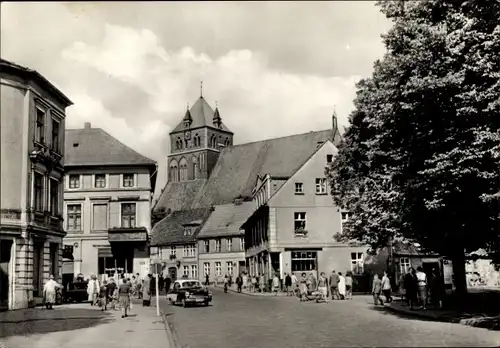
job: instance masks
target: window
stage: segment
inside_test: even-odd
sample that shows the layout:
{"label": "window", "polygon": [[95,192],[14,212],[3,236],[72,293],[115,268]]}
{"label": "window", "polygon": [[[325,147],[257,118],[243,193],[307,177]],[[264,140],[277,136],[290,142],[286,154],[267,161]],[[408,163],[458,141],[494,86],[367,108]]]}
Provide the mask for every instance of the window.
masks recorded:
{"label": "window", "polygon": [[364,258],[363,253],[351,253],[351,270],[353,273],[358,275],[363,274],[364,270]]}
{"label": "window", "polygon": [[197,176],[198,172],[198,167],[197,158],[193,156],[192,158],[193,168],[192,166],[193,170],[193,176],[192,174],[193,179],[196,179],[198,175]]}
{"label": "window", "polygon": [[198,278],[198,276],[197,265],[191,265],[191,278],[194,279]]}
{"label": "window", "polygon": [[188,179],[188,169],[187,162],[185,158],[182,158],[180,162],[179,163],[179,171],[180,181],[187,181]]}
{"label": "window", "polygon": [[303,183],[298,182],[296,183],[295,184],[295,194],[302,194],[304,193],[303,188]]}
{"label": "window", "polygon": [[43,175],[35,172],[34,175],[34,198],[35,210],[38,211],[43,211],[43,190],[44,192],[43,185]]}
{"label": "window", "polygon": [[240,250],[243,251],[245,250],[245,242],[244,237],[241,237],[240,240]]}
{"label": "window", "polygon": [[326,184],[326,178],[316,178],[316,194],[325,194],[327,193]]}
{"label": "window", "polygon": [[411,266],[410,260],[411,259],[407,257],[403,257],[401,258],[400,259],[400,273],[403,274],[407,274]]}
{"label": "window", "polygon": [[214,242],[216,242],[216,246],[215,248],[216,250],[214,251],[218,252],[221,252],[221,240],[218,239]]}
{"label": "window", "polygon": [[72,205],[67,205],[67,229],[70,231],[81,231],[82,229],[82,224],[81,226],[82,218],[82,208],[81,204],[70,204]]}
{"label": "window", "polygon": [[55,275],[53,276],[57,279],[59,275],[59,244],[55,243],[50,243],[49,250],[50,248],[50,274]]}
{"label": "window", "polygon": [[230,252],[232,251],[232,240],[233,239],[229,238],[227,240],[226,238],[227,251]]}
{"label": "window", "polygon": [[106,175],[104,174],[96,174],[94,178],[94,187],[97,188],[105,188],[106,186]]}
{"label": "window", "polygon": [[205,240],[204,243],[204,249],[206,253],[209,253],[210,251],[210,242],[209,240]]}
{"label": "window", "polygon": [[134,203],[123,203],[121,206],[121,227],[126,228],[132,228],[136,227],[136,204]]}
{"label": "window", "polygon": [[192,235],[192,231],[191,227],[184,227],[184,236],[190,236]]}
{"label": "window", "polygon": [[57,152],[59,152],[59,146],[60,140],[59,136],[60,132],[60,123],[57,121],[53,119],[52,122],[52,138],[51,145],[53,150]]}
{"label": "window", "polygon": [[123,174],[123,187],[134,187],[134,174]]}
{"label": "window", "polygon": [[170,255],[176,256],[176,248],[177,247],[174,246],[170,247]]}
{"label": "window", "polygon": [[45,141],[44,137],[45,133],[45,113],[44,111],[37,108],[36,117],[36,128],[35,141],[43,144]]}
{"label": "window", "polygon": [[193,245],[185,245],[183,249],[183,256],[186,257],[192,257],[196,256],[196,247]]}
{"label": "window", "polygon": [[173,182],[178,182],[179,180],[179,173],[178,166],[176,161],[172,161],[170,164],[170,171],[169,169],[170,180]]}
{"label": "window", "polygon": [[222,273],[221,262],[216,262],[215,265],[215,275],[217,276],[221,276]]}
{"label": "window", "polygon": [[189,267],[188,265],[184,265],[183,268],[183,276],[188,277],[189,277]]}
{"label": "window", "polygon": [[98,231],[103,231],[107,230],[108,224],[107,204],[93,204],[92,227],[93,230]]}
{"label": "window", "polygon": [[54,179],[50,179],[50,211],[52,215],[54,215],[58,214],[59,208],[59,183],[58,181]]}
{"label": "window", "polygon": [[343,223],[347,222],[350,218],[351,217],[351,213],[347,212],[342,212],[341,215],[342,221]]}
{"label": "window", "polygon": [[327,163],[331,163],[333,160],[333,156],[332,154],[328,154],[326,157],[326,159]]}
{"label": "window", "polygon": [[304,212],[295,212],[294,215],[294,225],[295,231],[301,230],[305,230],[306,228],[306,213]]}
{"label": "window", "polygon": [[210,264],[206,262],[203,264],[204,270],[204,274],[206,275],[210,275]]}
{"label": "window", "polygon": [[233,262],[229,261],[231,262],[227,262],[227,272],[228,276],[232,276],[233,275],[233,271],[234,265],[233,267]]}
{"label": "window", "polygon": [[306,271],[313,271],[317,269],[317,252],[311,251],[302,251],[298,252],[291,252],[291,264],[293,272]]}
{"label": "window", "polygon": [[69,175],[69,188],[72,189],[76,189],[80,188],[80,175],[78,175],[72,174],[74,175]]}

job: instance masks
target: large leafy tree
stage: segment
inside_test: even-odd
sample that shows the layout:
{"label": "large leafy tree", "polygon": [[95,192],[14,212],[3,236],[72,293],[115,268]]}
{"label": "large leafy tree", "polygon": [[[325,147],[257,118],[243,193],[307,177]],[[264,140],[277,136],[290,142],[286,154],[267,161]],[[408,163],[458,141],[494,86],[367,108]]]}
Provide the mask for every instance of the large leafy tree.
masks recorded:
{"label": "large leafy tree", "polygon": [[452,259],[457,291],[466,292],[464,252],[479,249],[500,250],[500,214],[498,196],[500,186],[500,2],[493,0],[431,0],[427,1],[379,1],[380,10],[393,22],[393,26],[383,38],[387,51],[383,58],[375,63],[372,76],[358,83],[355,107],[337,157],[327,171],[336,203],[353,211],[353,219],[346,225],[344,238],[361,240],[375,247],[386,245],[388,240],[400,236],[420,243],[423,248],[435,251]]}

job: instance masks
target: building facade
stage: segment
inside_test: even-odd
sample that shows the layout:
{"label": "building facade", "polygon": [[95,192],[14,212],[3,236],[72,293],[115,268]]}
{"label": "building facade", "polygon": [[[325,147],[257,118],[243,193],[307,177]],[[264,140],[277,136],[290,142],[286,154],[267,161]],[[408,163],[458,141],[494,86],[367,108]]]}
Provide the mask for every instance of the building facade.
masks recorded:
{"label": "building facade", "polygon": [[237,198],[234,203],[221,205],[216,205],[206,223],[205,223],[197,237],[198,242],[199,274],[199,279],[205,283],[207,275],[210,283],[215,282],[221,282],[226,275],[234,278],[239,274],[246,270],[245,260],[244,237],[244,231],[240,227],[243,222],[250,216],[254,209],[254,204],[251,202],[244,202]]}
{"label": "building facade", "polygon": [[52,273],[56,279],[60,278],[62,255],[62,243],[64,235],[62,211],[63,207],[63,184],[65,149],[64,145],[65,109],[73,103],[61,92],[37,72],[1,59],[1,94],[1,167],[0,256],[0,309],[18,309],[33,306],[41,300],[44,283]]}
{"label": "building facade", "polygon": [[316,278],[320,272],[330,273],[334,270],[344,274],[348,271],[362,273],[367,246],[350,246],[336,241],[335,235],[342,232],[342,219],[346,217],[340,209],[334,205],[325,176],[325,166],[332,161],[337,151],[335,146],[330,140],[318,145],[317,151],[294,173],[289,177],[280,177],[270,174],[263,175],[257,179],[254,192],[255,213],[241,226],[245,231],[246,262],[251,275],[263,275],[269,279],[276,273],[283,279],[285,273],[293,273],[299,277],[302,272],[313,273]]}
{"label": "building facade", "polygon": [[138,273],[144,277],[149,271],[149,239],[151,228],[151,207],[156,178],[156,162],[132,150],[100,128],[92,128],[90,123],[85,123],[85,128],[67,130],[66,137],[67,156],[65,167],[66,173],[64,191],[64,215],[67,234],[63,243],[73,251],[73,259],[65,267],[65,272],[74,275],[81,273],[87,278],[94,274],[104,279],[116,273],[130,275]]}

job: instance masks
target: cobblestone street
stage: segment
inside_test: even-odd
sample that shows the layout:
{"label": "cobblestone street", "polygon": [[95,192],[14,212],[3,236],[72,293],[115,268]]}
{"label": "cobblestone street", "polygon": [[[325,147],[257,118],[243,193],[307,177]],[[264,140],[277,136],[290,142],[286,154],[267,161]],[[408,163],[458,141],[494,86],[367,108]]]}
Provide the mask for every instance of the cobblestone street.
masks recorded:
{"label": "cobblestone street", "polygon": [[382,346],[438,346],[445,347],[462,346],[500,346],[500,336],[498,332],[452,324],[401,318],[381,308],[375,309],[368,296],[359,296],[350,301],[333,301],[328,304],[311,302],[301,303],[295,297],[258,297],[230,292],[225,295],[220,289],[213,289],[214,300],[211,307],[184,308],[169,305],[163,299],[162,307],[178,341],[178,346],[193,348],[246,348],[250,347],[271,348],[339,347]]}

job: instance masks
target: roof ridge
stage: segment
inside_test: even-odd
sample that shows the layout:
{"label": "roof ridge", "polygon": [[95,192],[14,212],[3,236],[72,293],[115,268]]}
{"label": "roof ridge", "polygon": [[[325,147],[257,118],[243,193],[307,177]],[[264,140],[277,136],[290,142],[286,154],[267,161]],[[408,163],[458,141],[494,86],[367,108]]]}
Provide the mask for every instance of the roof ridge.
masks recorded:
{"label": "roof ridge", "polygon": [[261,142],[266,144],[275,140],[283,139],[298,136],[314,133],[319,133],[329,131],[331,131],[331,129],[323,129],[325,130],[311,131],[302,133],[298,133],[279,137],[270,138],[257,141],[254,141],[240,144],[236,144],[228,148],[231,148],[248,145],[252,144],[261,143]]}

